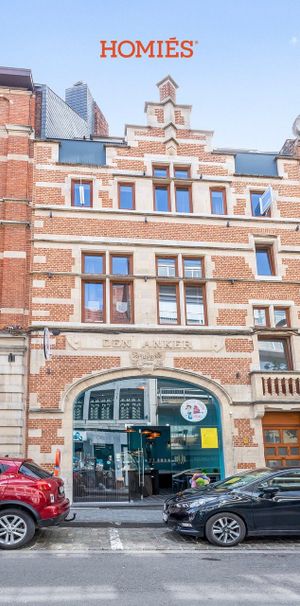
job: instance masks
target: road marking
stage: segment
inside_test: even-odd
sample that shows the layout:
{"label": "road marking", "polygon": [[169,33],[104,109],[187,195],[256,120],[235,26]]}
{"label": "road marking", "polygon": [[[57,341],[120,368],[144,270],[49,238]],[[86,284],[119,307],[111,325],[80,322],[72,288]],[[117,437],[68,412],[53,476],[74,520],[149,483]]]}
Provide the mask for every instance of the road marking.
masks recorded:
{"label": "road marking", "polygon": [[114,528],[110,528],[112,529],[109,529],[109,536],[111,548],[114,551],[124,550],[123,544],[120,538],[118,530]]}
{"label": "road marking", "polygon": [[82,586],[42,586],[20,587],[1,587],[0,599],[0,603],[15,605],[16,604],[26,604],[30,605],[34,603],[56,603],[60,604],[66,602],[69,604],[75,602],[90,601],[94,600],[98,602],[101,600],[109,601],[118,599],[118,592],[114,587],[101,585],[89,586]]}

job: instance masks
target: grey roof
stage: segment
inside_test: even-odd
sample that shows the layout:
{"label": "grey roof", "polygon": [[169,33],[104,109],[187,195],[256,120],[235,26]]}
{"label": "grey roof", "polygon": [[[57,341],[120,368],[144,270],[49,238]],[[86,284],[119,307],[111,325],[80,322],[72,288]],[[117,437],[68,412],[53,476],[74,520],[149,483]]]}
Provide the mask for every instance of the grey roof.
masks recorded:
{"label": "grey roof", "polygon": [[24,88],[33,91],[34,86],[33,83],[31,70],[26,68],[16,68],[0,66],[0,86],[4,86],[10,88]]}

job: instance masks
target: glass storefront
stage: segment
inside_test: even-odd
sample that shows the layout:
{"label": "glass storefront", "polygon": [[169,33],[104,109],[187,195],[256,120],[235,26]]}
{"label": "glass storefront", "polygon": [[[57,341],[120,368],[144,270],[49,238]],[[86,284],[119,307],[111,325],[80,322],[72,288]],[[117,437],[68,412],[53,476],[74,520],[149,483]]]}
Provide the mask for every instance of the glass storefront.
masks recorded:
{"label": "glass storefront", "polygon": [[106,502],[139,500],[161,496],[189,487],[193,473],[202,470],[215,481],[223,476],[222,443],[219,404],[215,397],[208,391],[189,383],[180,381],[143,377],[121,380],[100,385],[81,393],[74,404],[73,453],[73,494],[75,502]]}

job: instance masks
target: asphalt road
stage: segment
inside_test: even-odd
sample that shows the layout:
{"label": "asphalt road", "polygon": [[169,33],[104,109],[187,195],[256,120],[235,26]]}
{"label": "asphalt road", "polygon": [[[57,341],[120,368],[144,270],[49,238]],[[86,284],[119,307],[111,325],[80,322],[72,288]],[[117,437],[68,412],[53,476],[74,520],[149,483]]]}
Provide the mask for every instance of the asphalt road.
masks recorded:
{"label": "asphalt road", "polygon": [[248,551],[222,551],[218,550],[172,553],[154,551],[137,553],[136,551],[95,553],[58,551],[50,552],[22,550],[16,553],[0,553],[0,606],[16,606],[20,604],[39,605],[83,605],[128,606],[198,606],[202,604],[209,606],[297,606],[300,602],[300,553],[263,551],[259,553]]}

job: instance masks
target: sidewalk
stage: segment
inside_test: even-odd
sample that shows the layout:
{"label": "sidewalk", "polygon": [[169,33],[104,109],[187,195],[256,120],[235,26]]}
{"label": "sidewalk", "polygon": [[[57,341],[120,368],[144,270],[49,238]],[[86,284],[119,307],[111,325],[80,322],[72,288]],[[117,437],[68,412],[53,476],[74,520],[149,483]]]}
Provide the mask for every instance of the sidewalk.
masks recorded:
{"label": "sidewalk", "polygon": [[92,527],[96,528],[117,526],[116,527],[134,528],[147,527],[163,527],[165,526],[162,520],[162,507],[157,508],[125,507],[120,508],[114,507],[71,507],[70,517],[76,512],[76,517],[74,521],[61,523],[61,526],[71,527]]}

